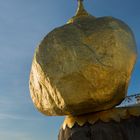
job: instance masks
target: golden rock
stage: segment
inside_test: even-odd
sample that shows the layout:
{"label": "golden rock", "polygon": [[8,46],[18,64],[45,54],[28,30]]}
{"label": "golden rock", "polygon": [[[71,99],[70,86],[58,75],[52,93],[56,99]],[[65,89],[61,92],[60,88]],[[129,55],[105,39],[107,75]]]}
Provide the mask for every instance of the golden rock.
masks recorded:
{"label": "golden rock", "polygon": [[50,32],[42,41],[39,46],[36,50],[33,60],[30,77],[30,90],[32,99],[34,103],[38,110],[47,115],[70,115],[68,114],[76,115],[104,110],[109,109],[117,105],[124,99],[126,95],[129,82],[131,75],[136,59],[136,49],[135,40],[132,32],[130,28],[122,21],[112,17],[104,17],[96,18],[87,13],[84,9],[81,1],[79,1],[79,6],[76,15],[71,19],[70,19],[66,25],[59,27]]}

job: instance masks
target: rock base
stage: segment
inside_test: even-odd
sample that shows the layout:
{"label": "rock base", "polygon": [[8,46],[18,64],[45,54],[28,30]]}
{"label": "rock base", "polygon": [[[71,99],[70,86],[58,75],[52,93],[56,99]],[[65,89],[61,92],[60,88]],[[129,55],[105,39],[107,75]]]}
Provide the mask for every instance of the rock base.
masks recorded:
{"label": "rock base", "polygon": [[140,117],[134,117],[132,116],[128,119],[120,120],[122,121],[118,122],[113,121],[107,122],[99,121],[94,124],[91,124],[87,123],[82,126],[79,126],[76,122],[72,128],[69,128],[67,125],[65,129],[61,128],[60,133],[59,131],[59,136],[58,140],[140,140]]}

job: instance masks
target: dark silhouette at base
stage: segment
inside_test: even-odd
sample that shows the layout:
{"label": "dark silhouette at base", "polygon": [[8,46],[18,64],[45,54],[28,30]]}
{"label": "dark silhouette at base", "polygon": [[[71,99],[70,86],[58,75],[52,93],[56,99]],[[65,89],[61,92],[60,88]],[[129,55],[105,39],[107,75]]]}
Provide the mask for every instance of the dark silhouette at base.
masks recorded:
{"label": "dark silhouette at base", "polygon": [[71,128],[66,127],[64,131],[62,127],[59,133],[59,137],[58,140],[140,140],[140,117],[131,117],[131,118],[123,120],[120,121],[122,122],[118,122],[112,121],[107,123],[100,121],[99,121],[92,125],[93,124],[86,123],[85,125],[81,126],[80,126],[77,124],[73,125],[75,126]]}

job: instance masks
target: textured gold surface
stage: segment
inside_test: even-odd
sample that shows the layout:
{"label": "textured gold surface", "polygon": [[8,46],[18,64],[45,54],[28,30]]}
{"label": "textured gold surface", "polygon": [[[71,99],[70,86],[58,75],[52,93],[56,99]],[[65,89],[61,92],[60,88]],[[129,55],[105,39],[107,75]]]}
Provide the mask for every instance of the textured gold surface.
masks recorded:
{"label": "textured gold surface", "polygon": [[64,130],[66,127],[66,126],[70,128],[72,128],[76,122],[79,126],[83,126],[86,123],[94,124],[95,123],[98,121],[108,122],[113,121],[119,122],[123,119],[127,119],[131,117],[132,116],[136,116],[136,117],[140,116],[140,106],[135,106],[137,107],[120,108],[116,108],[108,110],[95,113],[88,114],[74,117],[75,116],[68,116],[66,117],[62,126]]}
{"label": "textured gold surface", "polygon": [[82,3],[79,3],[79,7],[75,17],[70,20],[68,24],[55,29],[48,34],[42,41],[37,49],[36,49],[32,65],[30,77],[30,90],[33,101],[38,110],[47,115],[67,115],[71,114],[76,115],[108,109],[113,107],[118,104],[124,99],[126,94],[129,81],[131,74],[136,58],[136,50],[135,41],[131,29],[123,22],[119,20],[112,17],[106,17],[96,18],[88,14],[83,8]]}

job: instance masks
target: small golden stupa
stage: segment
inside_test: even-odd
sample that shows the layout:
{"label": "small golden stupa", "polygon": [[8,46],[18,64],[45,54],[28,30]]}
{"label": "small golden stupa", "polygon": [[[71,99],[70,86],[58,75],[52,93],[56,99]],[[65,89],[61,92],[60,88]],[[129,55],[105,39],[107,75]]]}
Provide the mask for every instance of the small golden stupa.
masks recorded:
{"label": "small golden stupa", "polygon": [[65,25],[56,28],[49,33],[45,37],[37,48],[34,56],[30,76],[30,89],[31,95],[33,102],[38,110],[47,115],[72,115],[76,116],[79,115],[83,115],[87,113],[93,113],[98,111],[107,110],[112,108],[121,103],[121,102],[125,97],[127,93],[128,86],[131,75],[137,56],[135,40],[132,32],[130,28],[122,21],[118,19],[111,17],[100,17],[98,18],[91,15],[85,10],[83,5],[82,0],[79,0],[78,9],[75,16],[68,21]]}

